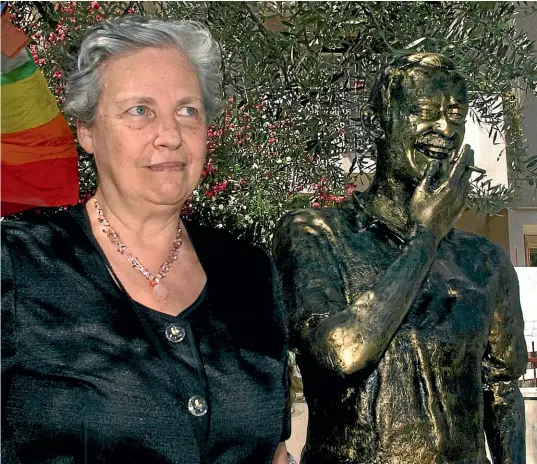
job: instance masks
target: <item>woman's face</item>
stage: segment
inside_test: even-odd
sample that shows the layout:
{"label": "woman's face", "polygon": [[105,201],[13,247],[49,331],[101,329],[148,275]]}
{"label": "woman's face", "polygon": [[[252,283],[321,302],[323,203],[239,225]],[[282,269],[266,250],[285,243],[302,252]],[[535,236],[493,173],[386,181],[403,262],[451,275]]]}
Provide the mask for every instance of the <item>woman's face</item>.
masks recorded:
{"label": "woman's face", "polygon": [[109,194],[116,194],[134,204],[147,203],[158,205],[182,205],[197,185],[203,168],[206,148],[206,120],[200,84],[196,72],[188,60],[174,49],[145,48],[111,60],[103,65],[101,77],[103,88],[98,104],[95,122],[90,128],[79,124],[78,133],[81,146],[88,152],[94,154],[99,176],[99,188]]}

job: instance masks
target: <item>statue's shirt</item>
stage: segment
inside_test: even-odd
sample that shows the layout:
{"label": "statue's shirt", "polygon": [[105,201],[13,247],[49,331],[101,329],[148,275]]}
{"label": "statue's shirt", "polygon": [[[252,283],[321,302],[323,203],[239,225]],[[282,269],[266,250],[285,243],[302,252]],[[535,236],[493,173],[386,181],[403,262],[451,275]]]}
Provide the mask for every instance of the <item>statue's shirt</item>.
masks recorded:
{"label": "statue's shirt", "polygon": [[504,252],[483,237],[455,230],[440,243],[433,265],[406,317],[388,346],[379,363],[348,376],[322,368],[308,351],[309,342],[303,339],[313,333],[304,329],[349,307],[361,292],[372,289],[380,277],[401,254],[405,244],[384,225],[370,218],[356,206],[341,209],[331,208],[298,211],[285,217],[274,237],[277,261],[282,277],[283,293],[289,314],[291,343],[297,351],[309,413],[308,439],[303,456],[303,463],[423,464],[487,464],[484,432],[487,413],[486,398],[490,388],[496,388],[499,383],[512,384],[524,370],[526,353],[516,275]]}

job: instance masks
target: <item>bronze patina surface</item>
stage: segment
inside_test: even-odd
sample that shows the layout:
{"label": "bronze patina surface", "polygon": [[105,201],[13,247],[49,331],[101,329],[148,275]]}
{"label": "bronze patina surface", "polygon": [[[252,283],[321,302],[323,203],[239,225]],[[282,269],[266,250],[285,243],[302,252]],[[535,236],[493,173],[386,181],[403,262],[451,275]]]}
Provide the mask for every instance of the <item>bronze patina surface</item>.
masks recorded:
{"label": "bronze patina surface", "polygon": [[452,229],[464,207],[473,165],[473,150],[462,145],[468,100],[465,82],[450,60],[438,54],[417,54],[397,58],[380,74],[362,118],[375,135],[378,153],[376,176],[370,188],[342,207],[301,210],[284,215],[275,233],[274,250],[288,312],[290,337],[302,375],[309,412],[308,436],[301,463],[426,464],[486,464],[485,432],[495,464],[525,463],[524,404],[516,380],[524,372],[527,358],[516,274],[506,254],[484,237]]}

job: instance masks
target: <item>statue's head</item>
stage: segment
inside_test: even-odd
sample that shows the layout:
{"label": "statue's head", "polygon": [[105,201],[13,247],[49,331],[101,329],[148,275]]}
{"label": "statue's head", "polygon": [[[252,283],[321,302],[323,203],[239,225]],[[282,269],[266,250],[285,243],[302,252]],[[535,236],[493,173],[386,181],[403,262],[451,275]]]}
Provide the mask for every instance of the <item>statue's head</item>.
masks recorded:
{"label": "statue's head", "polygon": [[396,58],[382,70],[378,77],[371,94],[368,108],[363,112],[363,123],[372,130],[378,140],[377,176],[392,176],[400,180],[416,185],[423,177],[426,168],[431,160],[438,160],[444,173],[461,147],[465,131],[465,121],[468,110],[468,97],[464,78],[456,70],[453,62],[443,55],[430,53],[417,53]]}

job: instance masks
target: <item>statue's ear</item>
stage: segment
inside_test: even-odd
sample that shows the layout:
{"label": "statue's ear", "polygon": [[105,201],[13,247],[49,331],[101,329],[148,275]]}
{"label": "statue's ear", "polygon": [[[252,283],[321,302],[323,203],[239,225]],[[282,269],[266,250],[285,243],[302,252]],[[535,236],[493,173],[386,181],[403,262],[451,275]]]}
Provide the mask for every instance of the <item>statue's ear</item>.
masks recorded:
{"label": "statue's ear", "polygon": [[370,105],[366,105],[366,106],[362,108],[360,116],[361,118],[362,125],[372,134],[374,138],[379,139],[385,139],[385,132],[381,125],[379,115],[372,109]]}

